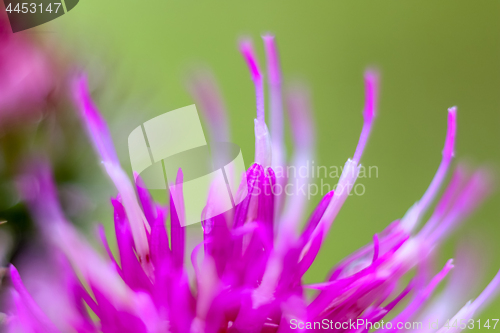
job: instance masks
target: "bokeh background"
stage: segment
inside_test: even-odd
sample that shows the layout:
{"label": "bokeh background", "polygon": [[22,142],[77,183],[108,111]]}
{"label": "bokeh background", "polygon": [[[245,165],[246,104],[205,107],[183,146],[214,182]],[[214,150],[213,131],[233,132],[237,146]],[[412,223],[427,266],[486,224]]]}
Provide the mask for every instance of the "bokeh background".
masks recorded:
{"label": "bokeh background", "polygon": [[[242,36],[252,36],[263,66],[265,58],[260,36],[268,31],[276,35],[280,51],[285,82],[304,81],[311,91],[317,130],[317,165],[340,166],[353,154],[362,125],[361,111],[364,103],[362,74],[367,66],[374,66],[381,71],[381,91],[379,115],[362,164],[378,167],[378,178],[361,179],[367,190],[364,195],[348,198],[317,260],[306,276],[306,282],[320,282],[333,265],[350,252],[371,241],[372,235],[403,215],[424,192],[438,167],[446,129],[447,107],[458,106],[458,136],[456,157],[473,165],[487,164],[500,176],[500,2],[479,0],[405,1],[396,0],[302,1],[182,1],[176,0],[122,1],[82,0],[71,12],[54,21],[29,31],[48,43],[57,43],[87,71],[100,107],[109,122],[122,163],[130,171],[127,137],[131,130],[148,119],[168,111],[194,103],[186,87],[186,78],[193,69],[206,66],[214,72],[222,90],[229,113],[233,142],[241,147],[247,164],[251,163],[253,155],[254,90],[246,67],[237,49],[237,40]],[[482,253],[485,269],[480,285],[484,286],[500,267],[500,196],[496,193],[444,246],[441,261],[454,256],[457,246],[464,243]],[[112,216],[108,198],[114,191],[90,149],[79,143],[80,184],[91,194],[90,215],[79,225],[92,236],[94,220],[111,226]],[[500,317],[500,298],[479,316],[484,320]],[[316,196],[311,199],[310,211],[320,198]],[[337,179],[324,179],[333,185]]]}

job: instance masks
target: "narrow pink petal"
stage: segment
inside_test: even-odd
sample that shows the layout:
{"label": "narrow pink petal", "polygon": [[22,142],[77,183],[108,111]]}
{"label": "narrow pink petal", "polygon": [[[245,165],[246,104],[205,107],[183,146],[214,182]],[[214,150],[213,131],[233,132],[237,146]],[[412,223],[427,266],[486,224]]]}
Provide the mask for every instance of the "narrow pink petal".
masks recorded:
{"label": "narrow pink petal", "polygon": [[487,286],[476,299],[472,302],[471,307],[472,312],[476,313],[486,306],[494,297],[498,294],[500,285],[500,270],[497,273]]}
{"label": "narrow pink petal", "polygon": [[254,221],[257,225],[252,234],[247,234],[234,240],[233,248],[231,258],[228,264],[236,272],[230,273],[236,275],[241,283],[246,286],[254,286],[261,281],[264,273],[268,257],[273,247],[274,196],[271,190],[271,184],[275,184],[275,178],[270,167],[265,172],[261,165],[254,164],[247,176],[249,195],[241,204],[237,206],[235,214],[235,222],[232,228],[240,226],[240,220],[244,225]]}
{"label": "narrow pink petal", "polygon": [[460,243],[454,262],[455,267],[444,289],[425,309],[424,313],[420,314],[418,319],[427,322],[435,322],[436,320],[440,323],[444,323],[448,320],[453,317],[460,307],[476,294],[477,288],[484,277],[485,263],[483,249],[479,242],[474,242],[470,243]]}
{"label": "narrow pink petal", "polygon": [[152,261],[155,266],[155,270],[158,267],[166,264],[165,261],[169,260],[171,252],[169,246],[169,239],[166,231],[165,222],[168,214],[166,209],[158,207],[157,210],[157,216],[151,228],[150,244],[151,256]]}
{"label": "narrow pink petal", "polygon": [[[410,320],[413,315],[417,313],[421,309],[423,305],[429,298],[432,294],[434,290],[441,281],[445,278],[448,273],[453,267],[452,260],[449,260],[441,271],[435,276],[424,290],[420,291],[405,309],[391,321],[393,323],[393,327],[397,327],[397,322],[406,322]],[[384,333],[391,331],[387,329],[380,331]]]}
{"label": "narrow pink petal", "polygon": [[263,167],[270,166],[272,162],[272,151],[270,135],[265,122],[264,92],[262,75],[257,60],[252,43],[250,40],[245,39],[240,42],[240,51],[245,59],[255,86],[256,101],[257,117],[254,124],[255,134],[255,162],[265,166]]}
{"label": "narrow pink petal", "polygon": [[349,159],[345,165],[332,199],[327,207],[316,228],[311,235],[311,240],[320,229],[320,226],[322,231],[323,239],[327,236],[329,230],[345,201],[353,188],[359,173],[359,167],[356,161]]}
{"label": "narrow pink petal", "polygon": [[153,224],[157,217],[156,205],[153,200],[145,184],[140,175],[134,172],[134,177],[135,181],[136,189],[141,206],[145,216],[150,225]]}
{"label": "narrow pink petal", "polygon": [[278,51],[274,35],[267,34],[267,35],[262,36],[264,43],[266,53],[268,74],[268,79],[270,84],[278,87],[281,83],[281,69],[280,67]]}
{"label": "narrow pink petal", "polygon": [[373,121],[377,114],[378,93],[379,87],[379,77],[378,73],[372,70],[368,70],[365,74],[365,105],[363,113],[364,123],[362,131],[360,137],[353,159],[354,161],[359,162],[360,160],[367,142],[373,125]]}
{"label": "narrow pink petal", "polygon": [[92,101],[87,85],[87,80],[85,76],[80,76],[74,84],[74,93],[75,100],[79,108],[80,114],[86,125],[90,140],[91,139],[103,162],[118,164],[119,162],[111,137],[111,135],[105,121]]}
{"label": "narrow pink petal", "polygon": [[424,214],[430,205],[434,200],[446,176],[452,159],[454,155],[454,150],[456,131],[456,107],[448,109],[448,127],[446,136],[445,145],[443,151],[443,157],[440,165],[430,185],[421,199],[419,203],[420,210],[421,210],[420,214]]}
{"label": "narrow pink petal", "polygon": [[12,265],[10,265],[10,275],[12,283],[19,296],[19,302],[27,309],[27,313],[29,313],[31,318],[29,318],[35,327],[31,327],[36,331],[45,332],[59,332],[59,329],[54,325],[43,311],[39,307],[33,299],[30,294],[26,289],[16,268]]}
{"label": "narrow pink petal", "polygon": [[110,266],[108,262],[104,261],[80,235],[71,223],[66,220],[57,199],[57,195],[51,173],[47,165],[39,161],[33,161],[27,167],[27,171],[18,181],[20,191],[23,198],[27,203],[32,215],[49,242],[62,251],[75,268],[89,283],[93,283],[105,292],[110,299],[125,306],[133,306],[131,291],[125,284],[118,273]]}
{"label": "narrow pink petal", "polygon": [[224,213],[211,218],[204,223],[211,223],[211,228],[206,228],[206,232],[203,234],[206,241],[205,248],[205,255],[211,257],[216,268],[217,273],[222,276],[227,262],[231,256],[232,245],[231,238],[231,233],[228,227],[228,222]]}
{"label": "narrow pink petal", "polygon": [[445,191],[438,203],[432,215],[419,232],[422,237],[425,237],[425,235],[429,235],[436,226],[445,216],[456,200],[458,196],[463,189],[466,183],[468,176],[467,172],[463,166],[459,165],[454,172],[452,178]]}
{"label": "narrow pink petal", "polygon": [[490,172],[485,169],[480,169],[474,173],[460,195],[458,196],[453,205],[442,221],[427,238],[431,245],[433,242],[434,244],[449,236],[451,230],[455,228],[465,219],[488,197],[492,190],[492,184]]}
{"label": "narrow pink petal", "polygon": [[[366,97],[365,108],[363,113],[364,123],[358,144],[352,160],[350,159],[346,162],[333,197],[318,225],[317,230],[321,225],[321,228],[324,239],[327,235],[329,230],[340,210],[355,184],[359,171],[359,163],[370,133],[376,113],[378,93],[378,74],[372,70],[365,73],[365,85]],[[315,229],[310,237],[315,237],[316,230]]]}
{"label": "narrow pink petal", "polygon": [[379,242],[379,238],[377,234],[376,233],[373,237],[374,248],[373,253],[373,258],[372,262],[374,262],[378,259],[379,255],[379,249],[380,247]]}
{"label": "narrow pink petal", "polygon": [[444,149],[443,152],[443,157],[438,169],[430,185],[418,203],[411,207],[403,219],[402,223],[405,228],[410,231],[414,230],[418,225],[421,220],[421,218],[426,212],[438,193],[447,174],[454,152],[454,148],[456,129],[456,107],[448,109],[448,126]]}
{"label": "narrow pink petal", "polygon": [[[293,247],[297,239],[298,224],[300,223],[308,198],[297,193],[290,194],[286,193],[288,201],[283,216],[279,222],[279,230],[274,248],[271,253],[260,286],[256,289],[252,295],[252,300],[255,306],[259,306],[270,302],[278,285],[278,281],[281,276],[285,265],[284,263],[285,257],[289,252],[290,248]],[[300,162],[296,160],[295,163],[296,169],[301,166],[297,163],[302,163],[310,160],[309,156],[311,152],[310,149],[300,149],[299,147],[296,157]],[[299,187],[308,184],[308,179],[299,176],[296,184],[291,185]],[[306,118],[302,125],[307,127],[308,116],[299,115],[298,118]],[[306,259],[310,258],[314,258],[317,252],[312,251]],[[305,113],[303,109],[297,112]],[[268,172],[273,171],[269,167]],[[292,177],[291,181],[296,181]],[[294,124],[299,127],[299,124]]]}
{"label": "narrow pink petal", "polygon": [[178,269],[174,274],[172,284],[169,290],[170,294],[168,299],[169,303],[169,309],[171,321],[170,322],[170,331],[175,332],[189,332],[191,324],[195,317],[196,305],[196,301],[192,295],[190,290],[189,281],[185,273]]}
{"label": "narrow pink petal", "polygon": [[[185,238],[185,230],[183,221],[184,217],[184,203],[183,199],[182,186],[175,186],[176,191],[175,193],[171,193],[170,198],[171,233],[171,248],[173,263],[174,267],[178,269],[182,268],[184,264]],[[183,184],[183,174],[181,169],[179,169],[176,180],[176,184]],[[177,199],[175,201],[179,204],[175,205],[174,202],[174,195]]]}
{"label": "narrow pink petal", "polygon": [[241,52],[245,60],[250,71],[253,82],[262,81],[262,75],[257,59],[256,55],[254,50],[252,40],[245,38],[240,41],[239,46]]}
{"label": "narrow pink petal", "polygon": [[[263,168],[259,163],[255,163],[247,170],[246,177],[248,189],[248,195],[236,206],[233,221],[233,230],[238,230],[254,220],[257,213],[257,208],[255,203],[258,199],[258,193],[260,190],[259,184],[261,184],[261,176],[264,172]],[[233,260],[238,261],[241,255],[244,251],[246,241],[249,236],[245,234],[244,237],[240,237],[240,239],[235,240],[233,250]],[[258,227],[254,228],[258,230]]]}
{"label": "narrow pink petal", "polygon": [[255,163],[258,163],[264,167],[271,166],[272,162],[272,145],[269,133],[265,122],[254,119],[255,143]]}
{"label": "narrow pink petal", "polygon": [[314,230],[309,239],[310,239],[304,248],[301,255],[300,259],[299,274],[302,276],[310,267],[318,254],[321,247],[321,244],[324,238],[324,230],[322,229],[323,225],[318,225]]}
{"label": "narrow pink petal", "polygon": [[256,192],[257,192],[261,175],[264,174],[264,169],[261,164],[253,163],[246,173],[247,184],[248,188],[248,194],[242,202],[238,205],[236,207],[235,215],[233,224],[233,228],[242,227],[247,221],[249,215],[253,215],[251,204],[252,199],[257,196]]}
{"label": "narrow pink petal", "polygon": [[273,191],[274,187],[276,183],[276,176],[272,168],[268,167],[265,172],[262,182],[261,194],[259,195],[257,220],[265,226],[268,232],[270,242],[272,243],[274,239],[274,227],[275,229],[274,221],[275,223],[274,214],[274,205],[275,195]]}
{"label": "narrow pink petal", "polygon": [[282,167],[285,161],[284,142],[284,129],[282,97],[281,72],[278,51],[274,36],[270,35],[266,35],[262,37],[263,39],[265,48],[270,96],[270,105],[271,127],[273,162],[273,167],[279,166]]}
{"label": "narrow pink petal", "polygon": [[[454,317],[450,319],[449,323],[453,323],[456,321],[460,322],[462,319],[466,322],[471,319],[488,304],[497,293],[500,286],[500,270],[492,280],[478,297],[474,301],[470,301],[465,304],[458,312]],[[436,333],[443,333],[447,332],[456,333],[463,331],[458,324],[457,326],[449,328],[444,326],[439,329]]]}
{"label": "narrow pink petal", "polygon": [[392,310],[398,304],[412,291],[413,287],[413,283],[411,281],[404,290],[392,301],[383,308],[388,312]]}
{"label": "narrow pink petal", "polygon": [[228,125],[227,112],[218,86],[213,75],[207,71],[196,73],[189,83],[189,90],[194,97],[198,105],[200,105],[200,110],[205,120],[209,125],[211,140],[213,142],[228,142],[230,138],[230,130]]}
{"label": "narrow pink petal", "polygon": [[[314,306],[309,306],[308,311],[311,318],[321,318],[326,317],[337,321],[343,318],[350,317],[356,318],[362,315],[363,311],[372,303],[379,298],[379,293],[374,291],[379,290],[388,280],[384,277],[378,276],[368,271],[367,274],[361,277],[349,285],[338,292],[334,289],[333,293],[336,294],[333,298],[329,297],[323,299],[323,302],[318,303]],[[335,303],[335,307],[328,306]]]}
{"label": "narrow pink petal", "polygon": [[393,232],[386,235],[381,234],[378,247],[379,249],[379,253],[377,261],[373,261],[374,251],[374,247],[372,243],[366,245],[345,258],[331,269],[328,280],[331,281],[351,276],[370,264],[372,265],[378,262],[381,258],[385,258],[389,253],[393,253],[408,241],[410,235],[405,232]]}
{"label": "narrow pink petal", "polygon": [[130,312],[117,309],[101,291],[97,288],[93,288],[92,290],[98,305],[97,315],[99,316],[102,331],[108,333],[119,333],[123,332],[130,333],[134,332],[141,333],[147,333],[146,325],[144,323],[141,318]]}
{"label": "narrow pink petal", "polygon": [[211,256],[206,256],[201,265],[202,274],[197,276],[197,289],[198,291],[196,309],[196,317],[195,322],[199,322],[197,324],[203,326],[213,301],[220,291],[219,286],[220,282],[219,277],[215,263]]}
{"label": "narrow pink petal", "polygon": [[264,94],[263,87],[263,80],[260,68],[253,47],[251,40],[245,39],[240,42],[240,50],[246,62],[250,72],[253,81],[255,86],[256,94],[257,116],[257,120],[263,123],[265,122]]}
{"label": "narrow pink petal", "polygon": [[320,202],[315,209],[306,223],[304,230],[301,236],[302,242],[306,242],[321,219],[332,198],[334,194],[334,191],[330,191],[322,198]]}
{"label": "narrow pink petal", "polygon": [[121,269],[116,260],[109,246],[105,233],[104,227],[100,224],[98,227],[98,230],[99,236],[108,256],[113,264],[113,265],[118,273],[123,278]]}
{"label": "narrow pink petal", "polygon": [[[315,137],[309,97],[307,90],[302,87],[296,86],[287,92],[287,104],[292,130],[292,135],[295,148],[291,164],[297,170],[308,165],[314,160],[315,152]],[[309,200],[308,195],[297,190],[303,188],[307,188],[310,181],[310,175],[304,175],[300,172],[295,172],[288,175],[288,183],[292,189],[291,193],[282,192],[287,196],[283,214],[279,222],[284,227],[290,229],[291,232],[296,233],[300,222],[304,218],[305,209]],[[287,187],[282,187],[282,189],[287,189]]]}
{"label": "narrow pink petal", "polygon": [[314,150],[315,142],[316,142],[315,127],[312,115],[312,110],[310,93],[306,87],[300,84],[296,84],[286,91],[286,103],[291,124],[292,136],[295,148],[301,151]]}
{"label": "narrow pink petal", "polygon": [[253,303],[251,297],[247,297],[243,297],[242,302],[241,308],[231,330],[233,332],[266,332],[263,328],[265,324],[268,314],[273,304],[267,304],[259,308],[254,308]]}
{"label": "narrow pink petal", "polygon": [[134,245],[129,223],[123,206],[117,199],[111,199],[114,210],[115,233],[120,256],[122,275],[123,279],[131,289],[138,290],[151,291],[152,285],[146,274],[142,269],[134,250]]}
{"label": "narrow pink petal", "polygon": [[363,314],[363,319],[366,319],[367,322],[374,323],[379,321],[382,319],[394,308],[411,292],[414,287],[411,280],[410,282],[400,294],[395,297],[392,301],[382,308],[377,307],[371,311],[367,315]]}
{"label": "narrow pink petal", "polygon": [[125,173],[121,168],[113,145],[111,136],[105,122],[92,102],[86,83],[86,78],[82,76],[78,78],[74,84],[74,97],[83,119],[87,127],[90,138],[93,142],[102,160],[106,170],[121,195],[131,228],[134,239],[136,250],[143,268],[150,277],[153,276],[153,269],[150,260],[149,247],[147,234],[150,230],[149,225],[139,205],[135,191],[130,181]]}
{"label": "narrow pink petal", "polygon": [[445,144],[445,146],[443,150],[443,157],[446,159],[451,159],[454,155],[455,142],[456,132],[457,121],[456,120],[456,107],[452,107],[448,109],[449,114],[448,115],[448,127],[446,139]]}
{"label": "narrow pink petal", "polygon": [[[347,274],[341,276],[338,272],[342,273],[344,269],[341,267],[335,270],[328,282],[323,283],[318,286],[322,290],[309,306],[309,311],[314,318],[321,313],[336,299],[336,309],[341,311],[348,305],[356,300],[355,295],[362,295],[367,294],[377,288],[382,284],[387,282],[388,277],[394,277],[394,273],[400,269],[401,265],[397,264],[390,264],[401,247],[407,243],[408,238],[402,238],[399,242],[395,243],[391,249],[379,257],[378,260],[361,268]],[[364,301],[374,302],[384,295],[384,291],[376,293],[369,293],[372,295]],[[389,264],[391,268],[392,274],[381,273],[379,268],[386,269]]]}

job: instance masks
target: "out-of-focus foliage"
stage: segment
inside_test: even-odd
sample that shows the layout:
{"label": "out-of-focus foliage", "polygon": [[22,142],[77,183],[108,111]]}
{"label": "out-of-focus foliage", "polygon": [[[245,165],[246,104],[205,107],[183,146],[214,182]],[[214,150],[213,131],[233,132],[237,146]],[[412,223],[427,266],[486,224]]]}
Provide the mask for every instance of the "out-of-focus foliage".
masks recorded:
{"label": "out-of-focus foliage", "polygon": [[67,85],[71,63],[63,47],[49,43],[39,34],[31,32],[12,34],[5,11],[1,7],[0,14],[0,218],[2,235],[9,234],[2,242],[1,261],[15,258],[19,250],[32,243],[36,235],[32,229],[32,223],[22,203],[16,188],[16,179],[19,175],[21,166],[26,160],[34,155],[42,155],[49,159],[54,167],[57,179],[62,189],[67,212],[75,218],[83,213],[84,206],[89,202],[81,189],[74,185],[81,177],[82,165],[80,159],[86,146],[79,120],[72,110],[68,95]]}

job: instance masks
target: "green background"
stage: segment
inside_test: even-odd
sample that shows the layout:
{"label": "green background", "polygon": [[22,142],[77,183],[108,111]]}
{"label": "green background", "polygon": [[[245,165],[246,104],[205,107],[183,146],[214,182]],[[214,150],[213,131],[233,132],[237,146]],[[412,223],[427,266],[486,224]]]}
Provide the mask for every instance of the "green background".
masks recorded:
{"label": "green background", "polygon": [[[242,36],[252,36],[263,65],[264,55],[260,35],[268,31],[277,36],[286,82],[300,80],[307,83],[311,90],[318,138],[316,165],[341,166],[353,154],[362,124],[361,112],[364,101],[362,75],[365,68],[373,65],[380,69],[382,82],[379,115],[362,164],[378,167],[380,177],[361,180],[366,187],[366,195],[350,197],[338,217],[318,258],[306,278],[306,282],[319,282],[324,278],[331,266],[358,247],[370,242],[373,234],[380,231],[390,222],[403,216],[406,210],[423,194],[439,164],[445,135],[447,107],[458,105],[458,138],[456,152],[457,160],[468,160],[473,165],[488,164],[498,173],[500,155],[500,1],[430,1],[373,0],[317,1],[194,1],[158,0],[152,1],[82,0],[72,11],[55,21],[39,27],[37,31],[47,31],[46,38],[62,39],[67,52],[78,57],[97,90],[101,110],[109,121],[122,162],[130,171],[126,139],[131,130],[144,121],[162,113],[194,103],[186,89],[186,75],[199,65],[211,68],[219,81],[228,107],[233,141],[241,147],[248,165],[253,157],[254,90],[245,65],[237,49],[237,40]],[[453,256],[458,242],[473,242],[486,263],[486,270],[479,286],[484,286],[500,266],[499,243],[500,197],[496,194],[445,244],[440,261]],[[109,200],[104,198],[98,205],[95,216],[110,224]],[[500,318],[500,298],[499,298],[479,318]],[[93,164],[92,155],[82,154],[82,163]],[[104,182],[107,195],[114,192],[109,182]],[[316,196],[311,202],[311,208],[320,199]]]}

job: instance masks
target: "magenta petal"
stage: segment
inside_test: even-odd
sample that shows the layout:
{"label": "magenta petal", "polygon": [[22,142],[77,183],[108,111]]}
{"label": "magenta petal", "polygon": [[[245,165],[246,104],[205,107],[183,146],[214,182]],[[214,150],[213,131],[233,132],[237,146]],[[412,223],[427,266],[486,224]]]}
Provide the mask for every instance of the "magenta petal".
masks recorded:
{"label": "magenta petal", "polygon": [[195,316],[195,300],[192,295],[189,286],[189,282],[186,275],[182,272],[178,271],[171,274],[172,282],[169,292],[170,297],[169,300],[170,316],[172,323],[173,332],[189,332],[191,323]]}
{"label": "magenta petal", "polygon": [[26,289],[16,268],[11,264],[9,270],[12,283],[19,296],[19,300],[18,301],[21,306],[26,309],[26,313],[30,315],[26,319],[33,323],[35,330],[42,330],[45,332],[59,332],[59,329],[56,327],[54,325],[43,311],[39,307],[35,302],[29,293]]}
{"label": "magenta petal", "polygon": [[[417,294],[410,304],[397,316],[392,320],[393,323],[402,322],[407,322],[418,311],[431,295],[433,291],[441,281],[445,278],[448,273],[453,267],[452,260],[449,260],[444,267],[431,281],[423,290],[417,293]],[[381,332],[390,332],[390,330],[384,330]]]}
{"label": "magenta petal", "polygon": [[120,257],[123,279],[133,290],[139,290],[150,291],[152,286],[150,281],[141,266],[134,251],[134,243],[125,211],[122,204],[116,199],[111,200],[114,209],[115,225],[115,229]]}
{"label": "magenta petal", "polygon": [[214,77],[208,72],[204,72],[196,75],[190,83],[190,90],[198,105],[200,105],[200,110],[205,120],[210,126],[210,134],[211,138],[210,142],[226,142],[230,141],[230,130],[228,125],[227,112],[219,89]]}
{"label": "magenta petal", "polygon": [[205,255],[209,255],[214,259],[218,275],[222,277],[227,261],[231,258],[233,246],[233,244],[230,231],[228,227],[228,222],[225,215],[222,214],[204,221],[205,224],[210,224],[211,228],[205,228],[206,232],[204,233],[205,245]]}
{"label": "magenta petal", "polygon": [[101,321],[101,329],[103,333],[147,333],[146,327],[142,320],[136,316],[127,312],[117,310],[99,290],[93,288],[93,290],[99,309],[97,314]]}
{"label": "magenta petal", "polygon": [[156,218],[152,222],[151,227],[150,244],[150,248],[151,258],[156,270],[162,265],[164,265],[165,261],[170,259],[170,254],[169,241],[165,226],[166,210],[159,207],[157,209]]}
{"label": "magenta petal", "polygon": [[181,226],[178,214],[175,206],[172,197],[170,197],[170,205],[171,227],[171,239],[172,243],[171,246],[173,263],[175,268],[182,268],[184,261],[184,254],[185,232],[184,227]]}
{"label": "magenta petal", "polygon": [[320,227],[321,229],[317,232],[312,240],[308,243],[308,247],[304,249],[306,250],[305,255],[300,259],[299,274],[302,275],[309,269],[320,250],[324,235],[324,230]]}
{"label": "magenta petal", "polygon": [[113,163],[114,164],[119,164],[119,162],[107,125],[94,104],[90,96],[87,86],[87,78],[81,75],[75,83],[74,90],[74,95],[79,107],[80,112],[89,133],[89,137],[92,139],[96,149],[102,157],[104,161]]}
{"label": "magenta petal", "polygon": [[252,305],[252,300],[250,295],[244,295],[242,301],[241,308],[233,326],[227,331],[236,333],[239,332],[261,332],[264,325],[269,312],[273,306],[273,304],[268,304],[256,309]]}
{"label": "magenta petal", "polygon": [[143,181],[139,175],[134,175],[136,188],[141,205],[145,216],[151,226],[155,221],[157,216],[156,205],[152,199]]}
{"label": "magenta petal", "polygon": [[257,190],[260,179],[259,176],[263,174],[264,170],[262,166],[255,163],[249,169],[246,173],[246,176],[248,188],[248,194],[243,201],[242,201],[236,206],[235,213],[233,228],[242,227],[247,218],[250,202],[253,196],[257,195]]}
{"label": "magenta petal", "polygon": [[275,194],[273,193],[274,187],[276,183],[276,177],[274,171],[270,167],[265,170],[265,176],[261,178],[262,185],[258,203],[258,211],[257,220],[265,225],[268,232],[268,236],[271,243],[274,238],[274,202]]}
{"label": "magenta petal", "polygon": [[302,242],[306,242],[309,238],[321,219],[333,196],[335,191],[330,191],[323,197],[306,224],[306,226],[301,236]]}
{"label": "magenta petal", "polygon": [[99,236],[108,255],[108,256],[112,262],[116,270],[120,275],[123,278],[121,269],[116,261],[116,260],[109,247],[109,245],[107,241],[105,233],[104,228],[101,224],[100,226],[99,224],[98,229]]}

